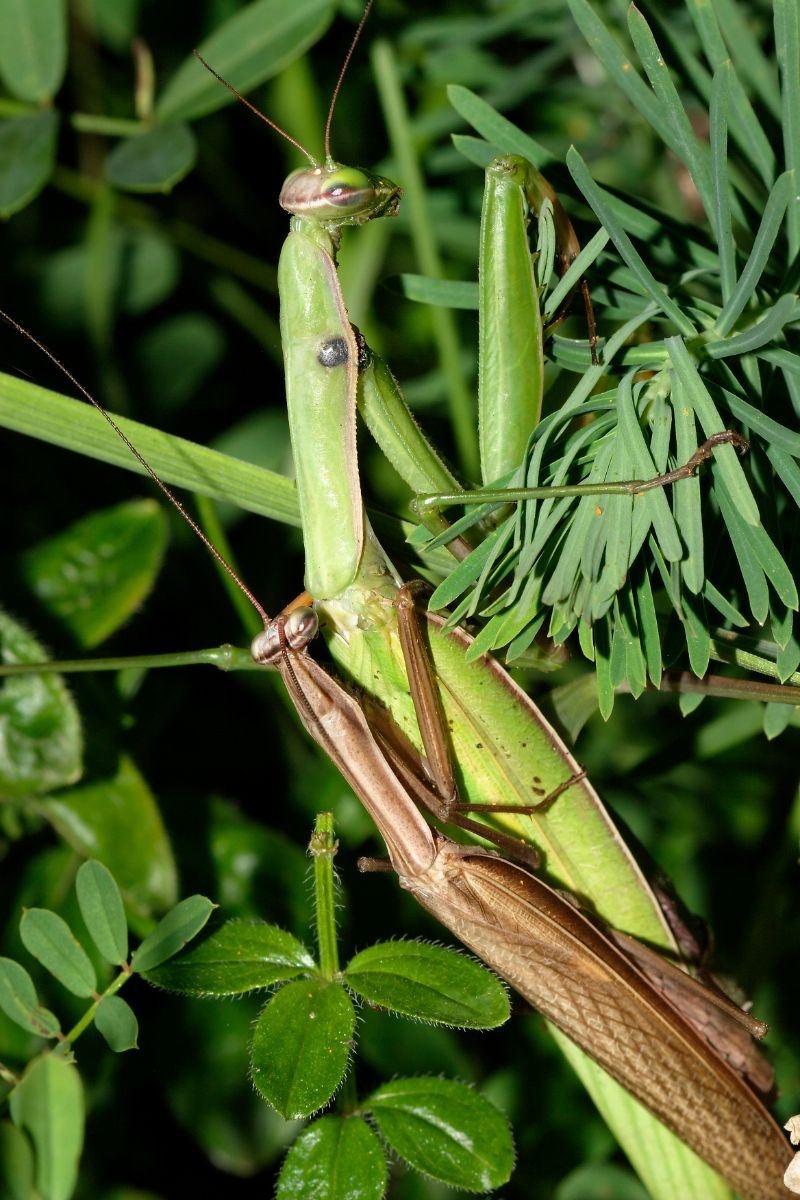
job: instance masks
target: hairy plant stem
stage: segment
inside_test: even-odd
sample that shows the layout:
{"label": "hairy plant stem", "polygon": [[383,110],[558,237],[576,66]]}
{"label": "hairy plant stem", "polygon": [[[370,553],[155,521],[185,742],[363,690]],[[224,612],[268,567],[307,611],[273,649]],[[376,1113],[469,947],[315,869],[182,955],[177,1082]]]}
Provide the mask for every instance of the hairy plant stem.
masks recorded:
{"label": "hairy plant stem", "polygon": [[333,814],[320,812],[317,816],[309,847],[314,865],[314,888],[316,927],[320,970],[325,978],[331,980],[337,976],[339,968],[335,913],[335,880],[333,862],[338,846],[334,833]]}

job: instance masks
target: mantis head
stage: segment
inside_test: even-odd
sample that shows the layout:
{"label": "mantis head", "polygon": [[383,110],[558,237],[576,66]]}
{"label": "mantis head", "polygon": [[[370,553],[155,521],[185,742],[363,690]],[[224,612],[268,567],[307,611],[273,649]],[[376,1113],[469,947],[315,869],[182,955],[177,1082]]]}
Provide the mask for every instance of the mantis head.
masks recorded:
{"label": "mantis head", "polygon": [[292,214],[324,224],[341,225],[359,225],[378,217],[396,215],[403,190],[390,180],[369,173],[359,168],[331,164],[327,166],[315,166],[298,169],[288,176],[281,190],[279,201],[282,208]]}

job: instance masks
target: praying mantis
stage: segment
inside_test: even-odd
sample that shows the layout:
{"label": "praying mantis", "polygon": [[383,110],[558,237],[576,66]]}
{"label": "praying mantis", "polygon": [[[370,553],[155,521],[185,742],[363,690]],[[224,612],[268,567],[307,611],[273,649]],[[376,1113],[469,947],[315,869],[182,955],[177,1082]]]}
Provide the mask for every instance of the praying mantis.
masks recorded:
{"label": "praying mantis", "polygon": [[[309,227],[308,206],[318,204],[319,193],[305,194],[293,217],[292,246],[281,269],[285,305],[282,314],[287,346],[287,381],[307,557],[307,583],[318,604],[334,657],[355,681],[377,674],[394,695],[377,694],[396,722],[412,735],[423,705],[408,689],[395,687],[399,669],[405,671],[417,638],[397,625],[398,601],[406,597],[363,517],[355,451],[355,393],[360,386],[362,411],[370,428],[408,429],[408,419],[386,367],[358,346],[336,285],[333,233],[322,224]],[[525,992],[524,982],[498,950],[504,933],[520,939],[524,919],[510,910],[487,941],[474,921],[474,907],[454,908],[451,873],[471,862],[473,892],[505,896],[511,908],[530,877],[510,863],[452,849],[453,844],[428,830],[409,803],[416,772],[408,770],[408,751],[394,757],[376,739],[360,705],[308,656],[302,647],[315,623],[301,607],[282,624],[267,623],[267,645],[308,730],[340,764],[380,824],[402,882],[459,934]],[[534,785],[506,817],[513,827],[540,816],[550,871],[594,898],[599,911],[613,918],[613,901],[591,885],[588,854],[559,843],[559,825],[570,805],[583,804],[586,818],[613,838],[613,829],[592,790],[555,736],[494,663],[482,662],[469,675],[462,664],[465,637],[443,634],[432,621],[428,627],[434,664],[445,693],[443,699],[460,778],[459,788],[468,800],[501,810],[509,774],[495,752],[505,739],[535,762]],[[769,1197],[779,1193],[771,1178],[785,1155],[765,1112],[717,1065],[710,1069],[730,1103],[729,1129],[752,1146],[752,1156],[736,1168],[735,1183],[748,1195]],[[422,437],[408,433],[381,446],[418,475],[414,491],[440,494],[453,490],[448,471]],[[518,458],[521,418],[491,432],[491,404],[486,403],[481,425],[487,458],[486,479],[493,479]],[[324,308],[323,334],[290,304],[313,274],[313,292]],[[383,181],[366,181],[378,194],[375,207],[348,213],[354,223],[391,212],[398,192]],[[338,168],[324,186],[344,191],[332,197],[339,218],[353,188],[361,191],[365,179]],[[563,928],[572,920],[580,928],[577,943],[591,941],[591,925],[575,917],[555,893],[543,893]],[[541,376],[535,374],[526,396],[528,423],[534,418]],[[723,1168],[707,1127],[694,1143]],[[488,741],[478,741],[469,711],[478,712]],[[623,848],[616,846],[620,863],[633,877],[638,873]],[[561,789],[557,802],[538,811],[530,791],[545,802]],[[525,214],[518,185],[510,197],[523,221]],[[637,975],[638,997],[658,1006]],[[300,181],[295,177],[284,199],[294,205]],[[469,688],[482,692],[485,709],[475,709]],[[680,1132],[690,1136],[694,1114],[680,1119]],[[485,402],[499,385],[488,383],[480,389]],[[509,176],[522,168],[511,161],[499,170]],[[310,394],[303,389],[310,370],[316,382]],[[515,723],[524,727],[510,735],[498,731]],[[767,1160],[766,1183],[754,1178]],[[693,1051],[707,1067],[703,1050],[693,1043]],[[618,976],[626,972],[618,957],[613,960]],[[332,468],[321,481],[319,463]],[[667,1014],[665,1027],[675,1028],[673,1013]],[[752,1118],[758,1133],[741,1124]],[[428,720],[421,741],[432,735]],[[653,1099],[650,1106],[670,1118]],[[333,731],[324,732],[329,713]],[[629,925],[624,915],[613,923]]]}

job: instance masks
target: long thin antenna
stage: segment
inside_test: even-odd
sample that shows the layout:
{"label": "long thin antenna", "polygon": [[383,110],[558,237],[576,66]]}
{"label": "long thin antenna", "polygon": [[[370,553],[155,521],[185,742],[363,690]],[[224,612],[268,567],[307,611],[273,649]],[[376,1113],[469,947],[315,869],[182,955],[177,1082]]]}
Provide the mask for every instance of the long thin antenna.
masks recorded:
{"label": "long thin antenna", "polygon": [[297,148],[310,162],[315,168],[319,165],[316,160],[302,144],[269,118],[247,99],[209,64],[195,48],[194,54],[203,66],[239,100],[258,117],[291,144]]}
{"label": "long thin antenna", "polygon": [[108,411],[83,385],[46,345],[5,311],[0,308],[0,317],[44,354],[105,419],[163,494],[184,519],[218,562],[233,580],[257,611],[266,628],[270,622],[270,616],[237,573],[213,544],[182,503],[155,471],[118,425]]}
{"label": "long thin antenna", "polygon": [[341,87],[352,57],[373,4],[373,0],[367,0],[362,16],[345,58],[336,84],[333,91],[326,123],[324,144],[326,163],[329,167],[332,162],[330,143],[331,128],[334,111]]}

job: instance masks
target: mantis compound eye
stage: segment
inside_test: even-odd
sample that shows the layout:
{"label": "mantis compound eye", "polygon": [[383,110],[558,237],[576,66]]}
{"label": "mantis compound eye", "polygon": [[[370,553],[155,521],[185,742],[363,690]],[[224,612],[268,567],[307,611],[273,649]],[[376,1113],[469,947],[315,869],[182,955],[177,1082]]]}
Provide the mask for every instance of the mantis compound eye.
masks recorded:
{"label": "mantis compound eye", "polygon": [[317,634],[319,629],[319,618],[312,607],[302,606],[295,609],[285,618],[284,627],[284,633],[287,643],[291,649],[298,650],[303,648],[310,643]]}
{"label": "mantis compound eye", "polygon": [[279,202],[286,211],[324,224],[362,224],[376,217],[396,214],[402,192],[400,188],[390,180],[356,168],[333,165],[329,167],[302,168],[292,173],[284,183]]}
{"label": "mantis compound eye", "polygon": [[261,664],[270,664],[285,650],[301,651],[316,635],[319,628],[319,620],[315,611],[307,606],[300,606],[285,616],[279,616],[270,622],[269,626],[255,637],[251,644],[251,654],[254,660]]}

